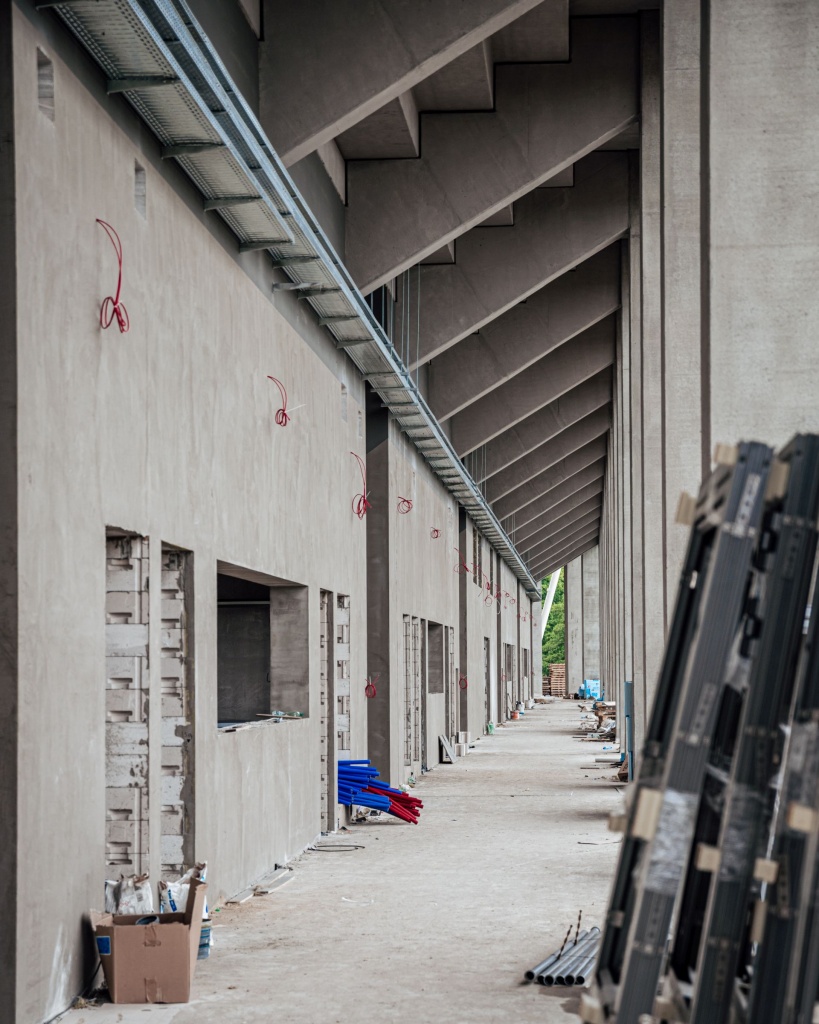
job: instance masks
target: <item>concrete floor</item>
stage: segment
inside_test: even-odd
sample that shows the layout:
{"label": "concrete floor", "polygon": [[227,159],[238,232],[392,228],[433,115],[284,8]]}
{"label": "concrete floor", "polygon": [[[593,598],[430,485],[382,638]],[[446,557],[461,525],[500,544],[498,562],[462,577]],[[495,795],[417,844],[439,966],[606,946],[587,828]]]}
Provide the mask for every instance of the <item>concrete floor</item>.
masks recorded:
{"label": "concrete floor", "polygon": [[295,864],[294,880],[273,894],[216,912],[215,944],[209,960],[199,963],[192,1002],[183,1006],[110,1006],[72,1011],[62,1019],[67,1024],[172,1024],[341,1024],[454,1022],[576,1022],[577,991],[521,984],[523,971],[556,948],[582,907],[584,924],[602,924],[620,838],[606,830],[607,813],[622,807],[622,790],[609,767],[589,769],[601,745],[573,739],[579,719],[578,705],[564,702],[539,707],[479,743],[464,760],[434,769],[415,789],[426,805],[417,828],[391,819],[353,827],[337,841],[364,846],[351,852],[310,852]]}

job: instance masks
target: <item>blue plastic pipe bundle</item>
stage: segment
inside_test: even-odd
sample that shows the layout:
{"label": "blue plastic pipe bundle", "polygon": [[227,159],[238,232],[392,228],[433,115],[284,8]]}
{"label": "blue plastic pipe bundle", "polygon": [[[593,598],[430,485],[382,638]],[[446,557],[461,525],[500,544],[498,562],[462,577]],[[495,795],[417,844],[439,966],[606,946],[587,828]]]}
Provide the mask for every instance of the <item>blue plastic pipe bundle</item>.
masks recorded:
{"label": "blue plastic pipe bundle", "polygon": [[373,768],[368,760],[338,761],[338,803],[346,805],[354,804],[384,811],[389,811],[390,803],[390,796],[365,792],[377,778],[379,774],[377,769]]}
{"label": "blue plastic pipe bundle", "polygon": [[338,761],[338,802],[347,805],[354,804],[384,811],[411,823],[417,824],[422,802],[416,798],[391,787],[378,780],[378,770],[372,767],[369,760]]}

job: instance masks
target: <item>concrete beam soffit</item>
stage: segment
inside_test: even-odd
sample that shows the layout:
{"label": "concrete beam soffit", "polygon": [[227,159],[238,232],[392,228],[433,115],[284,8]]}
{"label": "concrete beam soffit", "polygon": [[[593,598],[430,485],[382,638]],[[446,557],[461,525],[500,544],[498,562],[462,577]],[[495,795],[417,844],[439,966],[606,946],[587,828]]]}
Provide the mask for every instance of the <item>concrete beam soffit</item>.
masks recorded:
{"label": "concrete beam soffit", "polygon": [[616,328],[614,317],[607,317],[536,362],[524,373],[515,376],[493,392],[471,405],[449,421],[451,439],[456,450],[461,457],[487,443],[613,364],[614,359]]}
{"label": "concrete beam soffit", "polygon": [[[266,23],[274,27],[260,46],[261,122],[286,166],[293,164],[373,113],[538,5],[539,0],[439,0],[402,5],[382,0],[286,0],[265,0]],[[426,8],[426,14],[419,17],[419,7]]]}
{"label": "concrete beam soffit", "polygon": [[571,58],[568,63],[498,65],[495,70],[495,111],[422,115],[422,152],[419,160],[363,161],[349,165],[346,263],[359,286],[367,292],[417,262],[450,238],[459,236],[621,133],[638,115],[636,67],[638,44],[635,19],[580,19],[572,22]]}
{"label": "concrete beam soffit", "polygon": [[612,410],[610,404],[597,410],[520,459],[513,462],[502,471],[489,479],[484,492],[488,500],[493,503],[534,478],[547,469],[604,434],[610,429],[612,421]]}
{"label": "concrete beam soffit", "polygon": [[481,328],[480,332],[467,337],[432,360],[428,369],[428,402],[439,420],[448,418],[496,388],[512,376],[523,371],[538,359],[618,309],[620,304],[620,245],[614,244],[579,264]]}
{"label": "concrete beam soffit", "polygon": [[455,264],[444,266],[421,266],[419,280],[422,299],[420,315],[420,353],[413,364],[428,362],[476,332],[560,277],[615,243],[628,231],[628,154],[608,153],[589,156],[576,167],[576,184],[571,188],[537,189],[515,204],[515,223],[512,227],[476,228],[457,240]]}

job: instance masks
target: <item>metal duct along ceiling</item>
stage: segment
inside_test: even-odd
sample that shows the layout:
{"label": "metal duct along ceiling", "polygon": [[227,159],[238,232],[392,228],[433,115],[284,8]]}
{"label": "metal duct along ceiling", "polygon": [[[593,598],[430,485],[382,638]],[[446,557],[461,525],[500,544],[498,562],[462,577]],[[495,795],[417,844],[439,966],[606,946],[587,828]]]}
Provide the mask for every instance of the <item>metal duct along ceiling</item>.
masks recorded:
{"label": "metal duct along ceiling", "polygon": [[247,105],[183,0],[52,0],[36,4],[39,9],[53,7],[106,73],[109,93],[123,93],[162,143],[162,157],[177,160],[202,193],[205,209],[219,213],[239,240],[240,251],[268,249],[274,261],[298,287],[296,291],[313,306],[320,324],[327,326],[434,471],[507,563],[533,599],[540,599],[540,589],[489,505],[464,467],[393,346],[324,235],[273,150],[254,114]]}

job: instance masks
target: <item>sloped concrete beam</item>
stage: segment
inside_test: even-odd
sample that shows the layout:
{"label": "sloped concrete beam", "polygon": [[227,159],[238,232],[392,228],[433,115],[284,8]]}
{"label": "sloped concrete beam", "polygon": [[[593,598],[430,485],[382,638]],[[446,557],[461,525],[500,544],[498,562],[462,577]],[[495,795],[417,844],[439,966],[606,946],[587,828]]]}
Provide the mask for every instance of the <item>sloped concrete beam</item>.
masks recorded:
{"label": "sloped concrete beam", "polygon": [[572,188],[536,189],[515,204],[515,225],[507,228],[476,228],[457,240],[456,264],[445,267],[424,267],[421,271],[421,335],[418,362],[427,362],[598,252],[612,244],[628,230],[628,176],[627,153],[607,153],[590,155],[576,166],[576,182]]}
{"label": "sloped concrete beam", "polygon": [[523,420],[490,442],[480,450],[480,458],[472,457],[475,464],[473,475],[478,480],[486,479],[503,470],[507,465],[520,458],[611,401],[611,369],[607,368]]}
{"label": "sloped concrete beam", "polygon": [[[557,487],[568,481],[582,470],[595,463],[606,458],[607,452],[606,438],[599,438],[544,472],[536,479],[540,492],[536,498],[520,509],[515,510],[514,524],[506,526],[507,532],[520,530],[534,519],[538,518],[543,511],[552,508],[556,503],[579,488],[572,486],[559,498],[554,498],[551,492]],[[498,505],[502,510],[503,500]],[[496,514],[501,514],[496,507]]]}
{"label": "sloped concrete beam", "polygon": [[610,429],[612,420],[610,405],[596,411],[520,459],[515,461],[503,471],[488,480],[485,492],[488,501],[494,502],[515,490],[553,465],[597,438],[603,435]]}
{"label": "sloped concrete beam", "polygon": [[[549,513],[548,518],[550,534],[546,538],[546,545],[552,545],[556,543],[558,534],[566,535],[576,531],[578,522],[591,513],[601,514],[603,502],[603,491],[584,500],[579,504],[555,518]],[[535,548],[543,548],[543,540],[533,544],[531,540],[517,545],[519,551],[529,551]],[[539,521],[543,521],[542,517]]]}
{"label": "sloped concrete beam", "polygon": [[419,125],[418,112],[412,92],[408,90],[337,137],[335,141],[345,160],[372,158],[394,159],[419,156]]}
{"label": "sloped concrete beam", "polygon": [[615,244],[581,263],[499,317],[483,326],[479,334],[471,335],[432,360],[428,369],[428,402],[440,421],[457,413],[545,355],[618,309],[620,304],[620,268],[619,245]]}
{"label": "sloped concrete beam", "polygon": [[451,61],[538,5],[539,0],[421,0],[414,3],[384,0],[265,0],[266,39],[260,46],[260,84],[262,123],[274,146],[288,167],[408,90]]}
{"label": "sloped concrete beam", "polygon": [[574,545],[562,551],[556,552],[542,562],[532,567],[531,571],[536,579],[541,579],[557,569],[562,567],[579,556],[584,554],[599,543],[599,529],[595,528],[592,532],[585,537],[578,538]]}
{"label": "sloped concrete beam", "polygon": [[420,159],[353,163],[348,169],[347,267],[365,293],[416,263],[447,240],[460,235],[590,153],[636,120],[639,111],[636,76],[637,38],[635,19],[575,19],[571,26],[571,61],[558,64],[512,64],[495,66],[495,111],[422,115],[422,145]]}
{"label": "sloped concrete beam", "polygon": [[599,524],[602,514],[602,503],[598,503],[595,508],[590,502],[588,510],[574,514],[572,518],[567,520],[561,529],[555,531],[538,544],[525,548],[527,562],[535,561],[540,558],[548,556],[549,552],[557,549],[571,542],[576,536],[589,530]]}
{"label": "sloped concrete beam", "polygon": [[[505,519],[523,508],[542,494],[542,484],[536,479],[531,481],[494,505],[494,511],[499,518]],[[557,517],[576,507],[584,501],[602,492],[602,482],[598,480],[581,488],[574,494],[555,506],[552,511],[554,516]],[[544,476],[551,472],[547,470]]]}
{"label": "sloped concrete beam", "polygon": [[[494,79],[492,49],[492,41],[486,39],[418,84],[413,91],[419,111],[490,110],[494,104]],[[569,19],[565,16],[566,25]]]}
{"label": "sloped concrete beam", "polygon": [[486,443],[611,365],[614,357],[615,321],[610,316],[544,357],[523,373],[515,376],[493,392],[471,405],[449,421],[451,441],[461,457]]}
{"label": "sloped concrete beam", "polygon": [[530,562],[541,555],[548,548],[561,543],[569,539],[579,531],[600,522],[601,517],[602,501],[592,499],[589,504],[589,510],[582,514],[578,511],[577,516],[559,529],[553,529],[540,533],[538,541],[521,545],[518,549],[523,555],[526,561]]}
{"label": "sloped concrete beam", "polygon": [[543,496],[543,504],[531,520],[521,526],[516,526],[511,535],[515,544],[522,549],[534,541],[538,535],[547,529],[551,529],[554,518],[550,511],[553,507],[594,481],[603,481],[606,469],[606,461],[602,458],[582,468]]}

